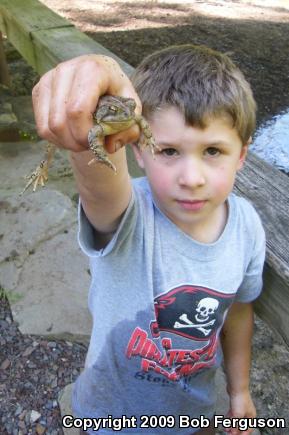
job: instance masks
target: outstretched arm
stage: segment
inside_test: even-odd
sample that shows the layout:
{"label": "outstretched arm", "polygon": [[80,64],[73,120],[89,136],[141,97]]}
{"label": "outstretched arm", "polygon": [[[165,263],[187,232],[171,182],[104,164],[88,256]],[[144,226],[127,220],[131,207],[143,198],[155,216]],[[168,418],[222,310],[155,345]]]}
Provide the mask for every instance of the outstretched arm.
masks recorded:
{"label": "outstretched arm", "polygon": [[124,144],[136,141],[139,135],[139,130],[137,126],[132,127],[128,130],[106,137],[105,145],[107,150],[114,153],[109,158],[118,170],[116,175],[108,168],[102,165],[94,165],[88,166],[88,162],[95,156],[88,148],[88,132],[93,125],[93,115],[100,96],[107,94],[133,98],[137,103],[136,113],[141,114],[141,103],[129,79],[113,59],[103,55],[84,55],[60,64],[55,68],[45,74],[34,88],[32,93],[36,124],[39,135],[61,148],[71,150],[71,161],[83,207],[88,218],[98,232],[109,233],[115,230],[122,214],[128,205],[131,194],[130,178],[128,172]]}
{"label": "outstretched arm", "polygon": [[[240,303],[236,302],[232,306],[225,321],[222,331],[221,339],[224,356],[225,369],[227,380],[227,388],[230,399],[230,408],[228,417],[243,418],[252,418],[256,416],[256,411],[249,390],[249,385],[251,358],[251,342],[253,331],[253,308],[251,303]],[[232,428],[227,432],[231,435],[241,434],[246,435],[251,433],[252,429],[245,431],[241,431]]]}

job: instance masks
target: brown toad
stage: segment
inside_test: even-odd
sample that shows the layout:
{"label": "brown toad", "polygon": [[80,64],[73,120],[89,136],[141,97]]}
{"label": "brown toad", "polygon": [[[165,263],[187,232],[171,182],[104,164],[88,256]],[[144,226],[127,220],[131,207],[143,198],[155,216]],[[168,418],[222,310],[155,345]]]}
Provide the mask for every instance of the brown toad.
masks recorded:
{"label": "brown toad", "polygon": [[116,172],[115,166],[109,160],[104,148],[104,140],[105,136],[114,134],[125,130],[129,128],[134,124],[138,124],[143,135],[143,146],[149,146],[153,156],[156,146],[150,128],[146,120],[140,115],[135,115],[136,102],[131,98],[118,97],[108,95],[100,98],[97,109],[93,115],[96,124],[89,130],[88,137],[89,146],[95,155],[95,158],[90,161],[89,164],[95,161],[98,161],[105,164]]}
{"label": "brown toad", "polygon": [[[104,147],[105,136],[111,135],[127,129],[136,123],[139,127],[142,134],[141,147],[149,146],[153,156],[156,149],[158,148],[154,140],[149,126],[146,120],[140,115],[135,114],[136,103],[133,99],[116,96],[107,95],[100,97],[97,108],[93,115],[95,125],[89,130],[88,137],[89,148],[94,152],[94,158],[88,163],[89,165],[95,162],[101,163],[116,171],[116,167],[109,159]],[[21,193],[22,195],[33,183],[33,192],[40,183],[43,187],[48,178],[48,170],[53,158],[54,153],[56,148],[54,144],[49,144],[47,150],[47,155],[46,159],[42,160],[40,164],[32,174],[27,177],[29,180]]]}

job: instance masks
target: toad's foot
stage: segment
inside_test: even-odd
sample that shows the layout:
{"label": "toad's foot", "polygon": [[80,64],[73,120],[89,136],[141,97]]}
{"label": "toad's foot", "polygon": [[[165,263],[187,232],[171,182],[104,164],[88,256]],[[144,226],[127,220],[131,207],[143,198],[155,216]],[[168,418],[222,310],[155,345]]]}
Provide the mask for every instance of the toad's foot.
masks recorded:
{"label": "toad's foot", "polygon": [[135,119],[136,122],[139,126],[142,133],[142,136],[140,141],[140,145],[141,149],[143,149],[148,146],[153,157],[154,159],[155,157],[155,152],[161,150],[161,148],[156,144],[149,125],[145,118],[144,117],[140,115],[141,116],[136,116]]}
{"label": "toad's foot", "polygon": [[110,161],[104,148],[104,137],[99,137],[101,136],[96,137],[95,129],[100,127],[96,126],[92,128],[91,129],[88,134],[88,139],[89,147],[93,152],[95,157],[87,163],[90,165],[96,162],[101,163],[112,169],[116,174],[117,171],[115,165]]}
{"label": "toad's foot", "polygon": [[44,186],[48,179],[48,170],[54,155],[56,147],[52,144],[47,145],[47,154],[46,159],[42,160],[40,164],[37,166],[36,170],[25,178],[29,180],[23,190],[20,194],[20,196],[23,195],[26,190],[33,184],[33,192],[35,192],[38,186],[39,185]]}

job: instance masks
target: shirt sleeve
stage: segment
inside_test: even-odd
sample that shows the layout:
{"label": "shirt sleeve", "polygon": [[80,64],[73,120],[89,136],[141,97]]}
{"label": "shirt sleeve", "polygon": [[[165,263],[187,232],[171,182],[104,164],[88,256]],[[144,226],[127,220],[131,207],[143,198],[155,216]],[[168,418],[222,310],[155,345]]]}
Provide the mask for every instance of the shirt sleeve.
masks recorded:
{"label": "shirt sleeve", "polygon": [[255,242],[253,246],[252,254],[245,272],[244,278],[237,292],[235,301],[240,302],[250,302],[256,299],[260,294],[262,290],[263,284],[263,271],[265,258],[266,248],[266,243],[265,232],[260,219],[256,212],[255,212],[253,217],[256,225],[252,225],[252,220],[251,223],[251,227],[254,231],[253,237],[255,238]]}
{"label": "shirt sleeve", "polygon": [[95,244],[96,232],[85,214],[81,204],[81,200],[79,200],[78,211],[78,242],[80,247],[84,254],[91,258],[101,257],[110,254],[117,244],[121,243],[133,229],[135,225],[137,215],[137,211],[134,188],[132,190],[132,197],[117,229],[109,243],[104,248],[96,249]]}

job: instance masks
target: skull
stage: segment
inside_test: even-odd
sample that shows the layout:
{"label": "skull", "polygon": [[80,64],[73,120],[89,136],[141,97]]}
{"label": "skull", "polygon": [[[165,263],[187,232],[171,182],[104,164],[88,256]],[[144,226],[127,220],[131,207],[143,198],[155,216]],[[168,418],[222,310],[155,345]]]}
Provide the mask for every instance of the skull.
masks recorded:
{"label": "skull", "polygon": [[196,321],[199,322],[205,322],[214,314],[217,309],[219,305],[219,302],[215,299],[207,297],[200,300],[196,309],[197,314],[195,316]]}

